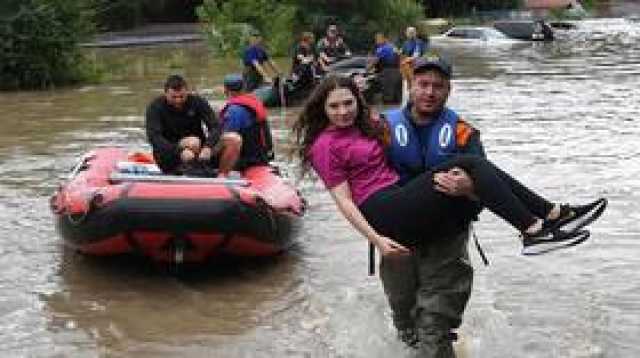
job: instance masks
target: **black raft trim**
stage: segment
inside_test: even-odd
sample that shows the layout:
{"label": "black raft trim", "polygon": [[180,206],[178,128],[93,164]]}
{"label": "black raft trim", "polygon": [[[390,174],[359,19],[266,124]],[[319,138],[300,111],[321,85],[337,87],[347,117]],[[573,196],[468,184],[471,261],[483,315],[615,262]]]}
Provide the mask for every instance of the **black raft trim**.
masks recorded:
{"label": "black raft trim", "polygon": [[58,227],[63,237],[76,245],[89,244],[121,234],[125,234],[137,231],[153,231],[173,233],[187,233],[192,232],[205,233],[209,232],[222,234],[228,237],[237,234],[252,236],[261,241],[278,245],[279,239],[274,231],[270,213],[261,208],[248,205],[238,201],[202,199],[162,199],[130,198],[124,197],[92,211],[87,216],[81,223],[75,224],[63,215],[58,218]]}

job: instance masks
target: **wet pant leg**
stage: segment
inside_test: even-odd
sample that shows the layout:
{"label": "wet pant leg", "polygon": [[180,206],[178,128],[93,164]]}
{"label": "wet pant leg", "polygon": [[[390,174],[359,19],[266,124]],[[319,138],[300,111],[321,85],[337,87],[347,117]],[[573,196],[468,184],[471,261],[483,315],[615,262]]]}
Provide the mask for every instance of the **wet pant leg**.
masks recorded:
{"label": "wet pant leg", "polygon": [[414,310],[416,302],[416,292],[418,287],[417,264],[417,257],[413,254],[404,257],[389,259],[382,257],[380,265],[380,276],[385,294],[392,312],[392,317],[394,325],[399,332],[406,330],[412,330],[415,328],[414,317]]}
{"label": "wet pant leg", "polygon": [[450,332],[458,328],[462,321],[463,314],[470,296],[473,282],[473,269],[469,262],[468,249],[469,230],[448,238],[440,238],[419,247],[417,256],[418,288],[416,295],[415,318],[415,323],[419,341],[419,357],[448,358],[455,358]]}
{"label": "wet pant leg", "polygon": [[243,73],[244,90],[247,92],[250,92],[258,88],[264,82],[262,75],[252,66],[245,66]]}
{"label": "wet pant leg", "polygon": [[380,73],[382,89],[382,99],[385,104],[398,103],[402,100],[402,77],[400,72],[397,67],[388,67],[382,69]]}

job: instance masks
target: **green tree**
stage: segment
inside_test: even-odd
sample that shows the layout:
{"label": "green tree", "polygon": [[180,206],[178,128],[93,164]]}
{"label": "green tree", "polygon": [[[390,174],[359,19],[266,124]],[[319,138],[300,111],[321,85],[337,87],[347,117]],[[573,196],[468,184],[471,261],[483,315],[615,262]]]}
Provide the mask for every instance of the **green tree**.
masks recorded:
{"label": "green tree", "polygon": [[424,17],[424,10],[417,0],[248,0],[205,0],[203,5],[198,9],[199,19],[208,24],[207,33],[211,44],[215,51],[225,54],[234,54],[244,47],[250,29],[257,29],[263,34],[267,46],[273,55],[284,55],[288,53],[294,42],[295,33],[312,30],[318,37],[323,36],[327,23],[332,22],[338,23],[344,32],[347,41],[354,50],[365,50],[370,48],[373,42],[373,33],[382,31],[395,38],[404,31],[405,27]]}
{"label": "green tree", "polygon": [[[403,33],[404,29],[409,25],[415,24],[419,20],[424,18],[424,9],[422,5],[413,0],[375,0],[373,4],[369,5],[371,9],[368,17],[372,19],[372,25],[380,31],[392,37],[396,37]],[[362,6],[366,6],[363,2]]]}
{"label": "green tree", "polygon": [[85,2],[76,0],[28,0],[23,2],[9,14],[5,14],[0,20],[0,37],[2,41],[0,55],[0,87],[4,89],[19,88],[43,88],[79,80],[83,77],[84,59],[78,45],[93,33],[92,13]]}
{"label": "green tree", "polygon": [[95,12],[95,21],[100,30],[118,30],[127,29],[143,23],[143,9],[145,1],[141,0],[89,0]]}
{"label": "green tree", "polygon": [[505,9],[513,9],[518,8],[521,4],[521,0],[422,0],[422,3],[426,11],[426,15],[430,17],[440,17],[461,16],[468,15],[476,11],[498,10]]}
{"label": "green tree", "polygon": [[424,9],[418,0],[312,0],[305,7],[307,17],[302,14],[299,18],[310,24],[317,35],[323,36],[327,23],[334,22],[338,24],[343,31],[346,39],[352,49],[359,51],[369,50],[373,44],[373,37],[376,32],[383,32],[391,38],[399,38],[407,26],[416,24],[418,20],[424,18]]}
{"label": "green tree", "polygon": [[149,22],[191,22],[196,20],[196,7],[202,4],[203,0],[86,0],[91,2],[96,14],[96,23],[101,30],[121,30],[131,28]]}
{"label": "green tree", "polygon": [[227,55],[236,54],[245,46],[251,30],[259,30],[263,36],[267,47],[273,55],[283,55],[287,53],[293,40],[292,31],[297,10],[297,6],[293,2],[270,0],[205,0],[202,6],[197,9],[198,16],[207,26],[207,34],[209,41],[216,53]]}

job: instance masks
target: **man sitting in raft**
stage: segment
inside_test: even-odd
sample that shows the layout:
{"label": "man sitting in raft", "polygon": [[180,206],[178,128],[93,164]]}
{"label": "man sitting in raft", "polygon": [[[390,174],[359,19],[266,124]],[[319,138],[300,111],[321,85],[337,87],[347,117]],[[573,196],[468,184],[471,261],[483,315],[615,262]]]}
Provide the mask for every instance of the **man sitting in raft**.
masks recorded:
{"label": "man sitting in raft", "polygon": [[164,94],[153,100],[147,107],[145,116],[147,137],[153,149],[153,156],[156,163],[163,173],[177,175],[187,174],[195,169],[208,168],[214,169],[217,165],[217,154],[224,148],[233,147],[237,139],[229,136],[224,136],[220,142],[220,128],[214,112],[209,104],[204,98],[189,92],[187,83],[184,78],[178,75],[171,75],[166,80],[164,87]]}
{"label": "man sitting in raft", "polygon": [[220,113],[221,124],[223,132],[223,138],[230,138],[228,147],[220,157],[220,169],[221,173],[227,173],[231,170],[242,170],[253,165],[267,164],[274,158],[272,138],[267,118],[267,109],[255,95],[245,92],[243,79],[240,74],[230,74],[224,77],[225,94],[228,99]]}
{"label": "man sitting in raft", "polygon": [[316,59],[314,45],[314,36],[312,32],[303,32],[300,41],[295,45],[292,61],[291,75],[301,88],[312,86],[316,75]]}
{"label": "man sitting in raft", "polygon": [[318,62],[320,69],[324,72],[328,72],[328,66],[343,58],[351,57],[351,52],[344,40],[342,36],[339,35],[337,25],[332,24],[327,27],[326,36],[319,40],[317,46]]}

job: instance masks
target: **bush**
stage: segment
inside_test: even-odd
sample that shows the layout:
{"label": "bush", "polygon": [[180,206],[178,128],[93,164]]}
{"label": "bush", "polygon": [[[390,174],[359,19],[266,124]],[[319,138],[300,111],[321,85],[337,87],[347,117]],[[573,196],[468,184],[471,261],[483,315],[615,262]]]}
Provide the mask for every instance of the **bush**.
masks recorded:
{"label": "bush", "polygon": [[372,50],[373,40],[375,32],[383,32],[392,39],[399,39],[407,26],[416,25],[419,20],[424,18],[424,9],[418,0],[357,0],[340,2],[340,6],[335,5],[336,0],[316,0],[310,5],[305,7],[305,13],[298,17],[306,23],[311,25],[318,38],[324,36],[327,24],[331,22],[337,23],[351,49],[359,52]]}
{"label": "bush", "polygon": [[80,42],[85,40],[91,35],[93,28],[91,20],[92,14],[81,2],[73,0],[29,0],[23,2],[14,14],[3,17],[0,21],[0,38],[2,38],[2,51],[0,51],[0,89],[35,88],[44,88],[59,84],[77,81],[83,77],[83,57],[78,46]]}
{"label": "bush", "polygon": [[95,12],[95,21],[100,30],[109,31],[127,29],[143,23],[143,11],[144,1],[136,0],[91,0],[91,5]]}

